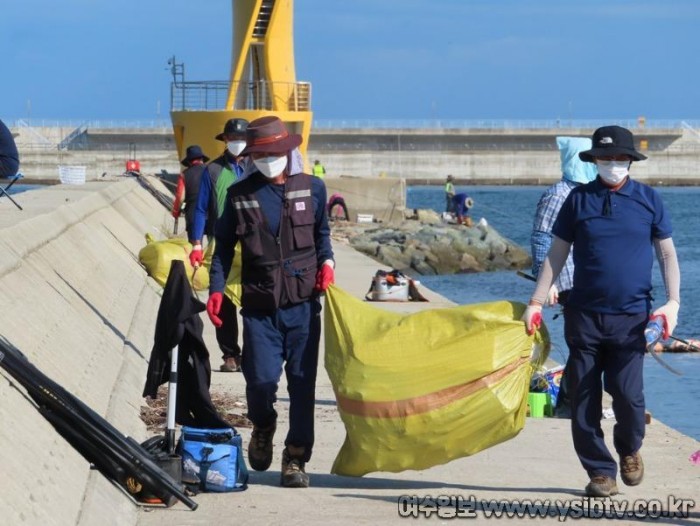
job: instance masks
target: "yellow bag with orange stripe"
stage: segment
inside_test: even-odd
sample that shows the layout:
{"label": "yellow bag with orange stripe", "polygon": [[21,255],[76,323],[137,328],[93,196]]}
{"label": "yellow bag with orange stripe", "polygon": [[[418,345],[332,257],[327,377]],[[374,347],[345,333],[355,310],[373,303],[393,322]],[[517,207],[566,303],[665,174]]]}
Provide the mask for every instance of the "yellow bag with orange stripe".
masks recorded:
{"label": "yellow bag with orange stripe", "polygon": [[327,290],[325,306],[325,365],[334,389],[340,414],[346,429],[345,441],[334,462],[332,474],[358,476],[377,471],[399,472],[407,469],[420,470],[473,454],[514,437],[524,426],[529,386],[533,368],[544,362],[549,350],[549,340],[545,328],[529,337],[520,318],[526,308],[523,304],[503,301],[424,311],[407,315],[386,311],[356,299],[335,285]]}

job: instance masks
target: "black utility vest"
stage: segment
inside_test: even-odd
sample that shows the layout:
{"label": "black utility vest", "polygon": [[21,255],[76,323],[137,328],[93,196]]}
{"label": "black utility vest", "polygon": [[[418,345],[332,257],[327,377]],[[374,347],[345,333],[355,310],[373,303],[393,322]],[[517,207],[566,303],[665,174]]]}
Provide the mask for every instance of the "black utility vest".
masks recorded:
{"label": "black utility vest", "polygon": [[206,167],[205,163],[191,166],[184,170],[183,175],[185,183],[185,216],[187,226],[192,225],[195,213],[202,175],[204,174]]}
{"label": "black utility vest", "polygon": [[301,173],[288,177],[285,186],[285,193],[278,235],[272,234],[254,191],[261,186],[261,176],[252,176],[231,187],[229,195],[236,213],[236,233],[242,249],[242,307],[259,310],[273,310],[279,307],[303,302],[309,299],[314,292],[315,278],[318,266],[314,238],[315,219],[311,187],[313,176]]}

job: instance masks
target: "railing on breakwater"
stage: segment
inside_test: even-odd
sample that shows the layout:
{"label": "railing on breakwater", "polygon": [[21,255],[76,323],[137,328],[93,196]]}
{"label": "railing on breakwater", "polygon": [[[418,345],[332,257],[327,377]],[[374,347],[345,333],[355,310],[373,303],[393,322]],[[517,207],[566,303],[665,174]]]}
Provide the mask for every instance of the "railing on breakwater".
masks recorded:
{"label": "railing on breakwater", "polygon": [[[613,119],[584,120],[578,119],[571,120],[567,119],[557,120],[547,119],[527,120],[493,119],[484,120],[476,119],[467,120],[451,119],[447,120],[435,119],[319,119],[313,121],[313,128],[318,129],[479,129],[490,130],[513,129],[556,129],[561,128],[592,129],[605,125],[615,124],[636,130],[640,129],[637,119]],[[17,118],[4,120],[9,127],[27,126],[31,127],[64,128],[74,129],[83,125],[94,129],[133,128],[138,129],[157,128],[171,128],[172,124],[169,119],[156,118],[152,119],[58,119]],[[645,122],[641,129],[692,129],[700,130],[700,120],[690,119],[652,119]],[[202,96],[202,100],[206,100],[207,96]]]}

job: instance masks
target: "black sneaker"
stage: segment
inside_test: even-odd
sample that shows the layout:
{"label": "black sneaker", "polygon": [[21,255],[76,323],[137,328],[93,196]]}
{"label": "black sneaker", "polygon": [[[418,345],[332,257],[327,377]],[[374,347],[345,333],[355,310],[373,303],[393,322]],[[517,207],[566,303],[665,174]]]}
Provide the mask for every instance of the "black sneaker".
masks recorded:
{"label": "black sneaker", "polygon": [[270,466],[272,461],[273,447],[273,439],[276,428],[276,422],[266,428],[261,428],[254,425],[248,450],[248,457],[250,465],[255,471],[266,471]]}
{"label": "black sneaker", "polygon": [[303,457],[304,449],[291,447],[292,451],[290,453],[290,445],[283,450],[281,476],[281,486],[291,488],[305,488],[309,487],[309,477],[305,472],[305,463],[302,459]]}

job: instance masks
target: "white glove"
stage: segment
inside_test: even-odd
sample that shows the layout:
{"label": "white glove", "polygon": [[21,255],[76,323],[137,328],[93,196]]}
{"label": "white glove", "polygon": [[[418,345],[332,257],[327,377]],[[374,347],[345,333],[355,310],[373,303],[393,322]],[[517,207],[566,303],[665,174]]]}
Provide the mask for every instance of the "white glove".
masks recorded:
{"label": "white glove", "polygon": [[559,293],[558,289],[555,284],[552,284],[552,285],[549,291],[546,303],[546,305],[551,306],[556,305],[558,302]]}
{"label": "white glove", "polygon": [[680,306],[676,300],[669,300],[668,302],[659,308],[652,312],[652,316],[663,315],[665,320],[663,339],[668,339],[673,333],[676,327],[678,318],[678,314]]}
{"label": "white glove", "polygon": [[541,326],[542,318],[541,311],[542,313],[542,305],[528,305],[521,319],[526,325],[526,331],[528,335],[534,334],[535,330]]}

